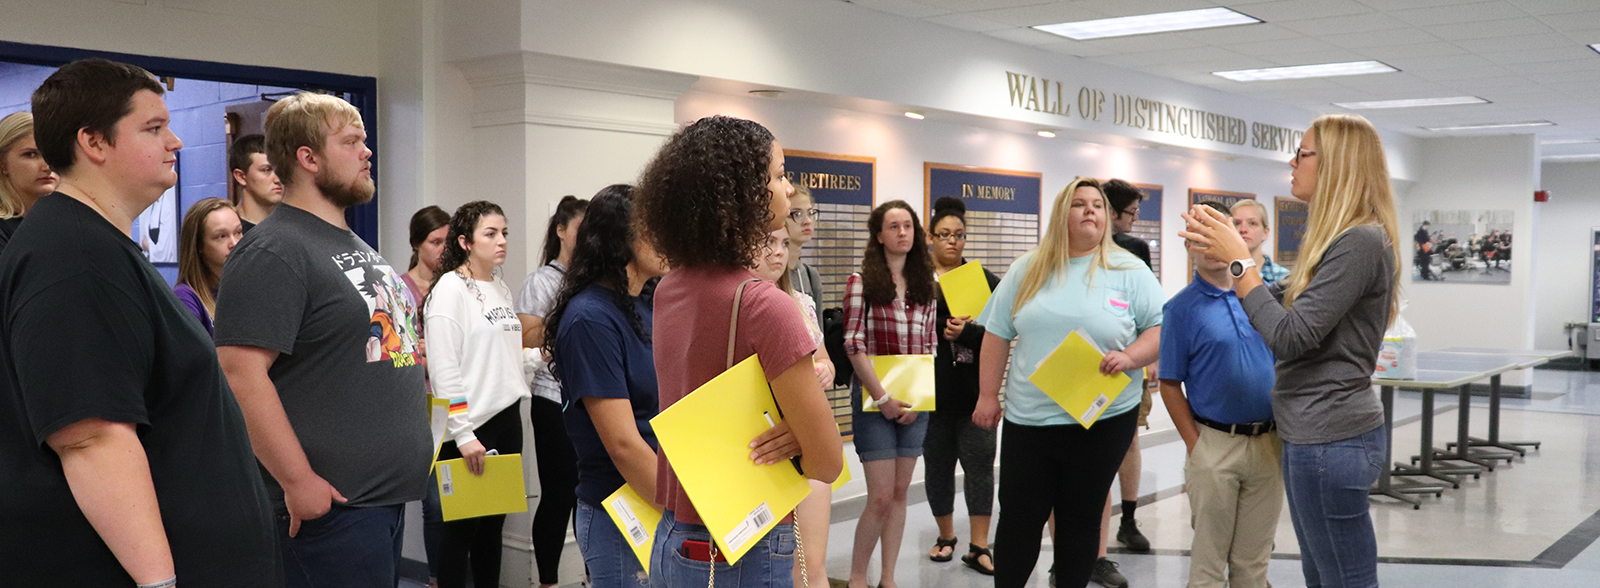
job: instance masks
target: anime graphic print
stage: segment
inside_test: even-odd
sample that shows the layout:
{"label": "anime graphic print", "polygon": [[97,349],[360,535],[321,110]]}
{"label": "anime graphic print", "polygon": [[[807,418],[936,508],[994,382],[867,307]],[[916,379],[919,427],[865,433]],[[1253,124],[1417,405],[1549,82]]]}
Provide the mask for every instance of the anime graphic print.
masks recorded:
{"label": "anime graphic print", "polygon": [[417,313],[405,284],[381,256],[369,251],[352,251],[332,258],[366,303],[370,318],[366,352],[367,362],[391,362],[395,368],[417,365],[418,342]]}

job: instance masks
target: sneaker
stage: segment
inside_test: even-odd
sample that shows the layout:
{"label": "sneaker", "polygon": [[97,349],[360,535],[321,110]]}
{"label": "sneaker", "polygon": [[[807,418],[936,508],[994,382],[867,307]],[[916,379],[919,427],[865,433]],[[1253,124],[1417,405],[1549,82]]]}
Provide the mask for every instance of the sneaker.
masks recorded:
{"label": "sneaker", "polygon": [[1094,566],[1090,580],[1108,588],[1128,588],[1129,584],[1127,580],[1118,570],[1118,564],[1106,558],[1099,558]]}
{"label": "sneaker", "polygon": [[1116,535],[1116,540],[1124,545],[1130,551],[1138,553],[1148,553],[1152,549],[1149,540],[1142,534],[1138,528],[1137,523],[1133,521],[1123,520]]}

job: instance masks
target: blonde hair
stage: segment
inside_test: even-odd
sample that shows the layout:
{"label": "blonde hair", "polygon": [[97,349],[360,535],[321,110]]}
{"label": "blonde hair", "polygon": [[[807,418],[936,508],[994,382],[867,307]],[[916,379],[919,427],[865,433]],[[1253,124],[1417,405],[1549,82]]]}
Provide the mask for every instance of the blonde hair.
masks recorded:
{"label": "blonde hair", "polygon": [[212,213],[224,209],[238,211],[230,202],[217,198],[205,198],[193,204],[185,215],[180,231],[178,271],[178,282],[188,284],[194,291],[209,315],[215,315],[215,292],[221,279],[206,266],[204,244],[207,237],[205,228],[206,222]]}
{"label": "blonde hair", "polygon": [[279,180],[286,187],[292,184],[298,164],[298,148],[307,147],[318,153],[322,152],[328,136],[341,130],[347,125],[365,128],[360,113],[353,105],[338,97],[310,92],[301,92],[278,101],[269,108],[265,118],[266,154],[269,162],[278,173]]}
{"label": "blonde hair", "polygon": [[[1079,177],[1063,189],[1056,198],[1044,240],[1030,252],[1033,257],[1020,283],[1017,296],[1012,304],[1011,311],[1013,316],[1044,287],[1068,266],[1070,255],[1070,201],[1077,188],[1089,187],[1099,192],[1104,211],[1112,211],[1111,207],[1097,181],[1091,178]],[[1131,269],[1133,265],[1114,265],[1110,259],[1110,254],[1117,251],[1127,252],[1113,242],[1108,212],[1103,214],[1107,223],[1100,240],[1091,256],[1091,266],[1088,283],[1092,285],[1095,267],[1108,271],[1115,269]]]}
{"label": "blonde hair", "polygon": [[1229,209],[1230,214],[1236,214],[1241,208],[1252,207],[1256,210],[1260,221],[1261,227],[1265,229],[1270,229],[1268,218],[1268,213],[1264,204],[1255,199],[1242,199],[1235,202]]}
{"label": "blonde hair", "polygon": [[1398,217],[1381,139],[1372,124],[1362,116],[1350,114],[1332,114],[1318,117],[1309,130],[1318,159],[1315,194],[1310,203],[1307,230],[1295,268],[1286,280],[1284,304],[1289,307],[1310,283],[1329,245],[1346,231],[1359,226],[1376,226],[1383,229],[1389,242],[1393,266],[1391,280],[1389,324],[1398,316],[1399,286],[1403,265],[1401,260]]}
{"label": "blonde hair", "polygon": [[[0,162],[4,161],[9,152],[19,140],[31,136],[34,132],[34,119],[30,112],[17,112],[0,119]],[[0,177],[0,219],[9,219],[23,216],[24,206],[22,198],[7,179]]]}

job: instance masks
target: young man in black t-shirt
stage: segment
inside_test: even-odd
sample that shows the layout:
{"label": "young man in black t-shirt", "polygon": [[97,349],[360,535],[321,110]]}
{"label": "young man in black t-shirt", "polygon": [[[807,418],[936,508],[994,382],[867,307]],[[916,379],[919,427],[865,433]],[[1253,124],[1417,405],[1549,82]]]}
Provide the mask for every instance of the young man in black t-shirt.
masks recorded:
{"label": "young man in black t-shirt", "polygon": [[139,67],[88,59],[66,65],[49,77],[33,95],[37,143],[46,161],[62,176],[57,192],[40,198],[0,258],[0,443],[0,585],[11,586],[139,586],[143,588],[188,587],[280,587],[267,493],[256,470],[242,414],[221,372],[211,340],[130,238],[133,219],[176,183],[176,153],[183,144],[171,131],[161,84]]}
{"label": "young man in black t-shirt", "polygon": [[404,502],[422,499],[433,454],[414,304],[399,273],[345,225],[344,209],[369,201],[374,193],[362,119],[355,107],[333,96],[304,93],[280,100],[266,113],[267,153],[285,188],[284,202],[236,246],[224,268],[214,319],[219,358],[250,424],[251,439],[276,510],[279,545],[290,587],[393,588],[398,580]]}

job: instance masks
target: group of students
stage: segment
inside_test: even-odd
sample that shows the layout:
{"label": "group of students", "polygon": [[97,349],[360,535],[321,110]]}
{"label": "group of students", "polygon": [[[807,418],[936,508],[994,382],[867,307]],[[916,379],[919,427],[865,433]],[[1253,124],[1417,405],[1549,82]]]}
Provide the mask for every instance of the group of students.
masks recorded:
{"label": "group of students", "polygon": [[[815,231],[816,203],[790,185],[777,139],[757,122],[716,115],[690,123],[667,140],[634,185],[609,185],[588,201],[563,198],[545,234],[544,261],[514,298],[499,272],[510,240],[505,214],[490,201],[418,212],[411,225],[412,266],[399,273],[344,225],[344,210],[373,198],[363,120],[340,98],[302,92],[269,109],[261,156],[278,180],[248,183],[255,155],[244,152],[234,169],[247,206],[216,201],[189,213],[177,295],[129,238],[134,218],[174,184],[177,150],[160,84],[141,68],[97,59],[64,65],[33,94],[33,116],[0,120],[0,236],[10,240],[0,255],[0,426],[0,561],[13,585],[193,586],[393,586],[398,582],[404,503],[424,499],[430,562],[441,586],[497,584],[502,516],[440,523],[426,395],[450,400],[441,459],[461,457],[476,476],[488,455],[522,450],[521,402],[528,399],[544,492],[533,524],[541,584],[551,585],[570,511],[592,586],[788,586],[824,580],[830,484],[842,471],[842,441],[824,390],[835,379],[817,316],[821,280],[797,255]],[[847,279],[843,303],[856,452],[862,459],[869,503],[856,527],[849,586],[866,587],[869,558],[882,546],[882,586],[892,588],[914,462],[927,451],[929,500],[941,532],[930,558],[952,559],[953,465],[962,462],[973,539],[963,560],[1005,588],[1025,586],[1035,567],[1046,522],[1053,518],[1055,584],[1084,586],[1102,566],[1109,490],[1134,441],[1149,366],[1190,454],[1185,471],[1196,530],[1190,585],[1263,586],[1281,497],[1286,492],[1308,586],[1376,587],[1376,548],[1366,495],[1385,459],[1381,407],[1369,386],[1378,344],[1396,309],[1399,231],[1381,143],[1372,125],[1356,115],[1318,117],[1291,161],[1291,194],[1311,204],[1298,268],[1284,276],[1258,252],[1266,231],[1260,209],[1198,206],[1183,215],[1195,280],[1169,301],[1145,262],[1115,243],[1131,201],[1093,179],[1078,178],[1058,194],[1043,241],[1008,268],[979,317],[951,316],[934,279],[964,263],[965,217],[958,199],[940,199],[926,229],[904,201],[875,208],[860,271]],[[650,428],[650,419],[749,355],[757,355],[784,421],[750,441],[752,461],[774,467],[798,464],[815,491],[732,566],[706,544],[712,539]],[[1131,379],[1092,427],[1081,424],[1028,379],[1033,369],[1075,330],[1106,350],[1099,371]],[[935,354],[937,412],[913,413],[874,377],[872,355]],[[625,483],[663,509],[646,574],[600,502]],[[1003,419],[995,542],[987,546],[996,433]]]}

